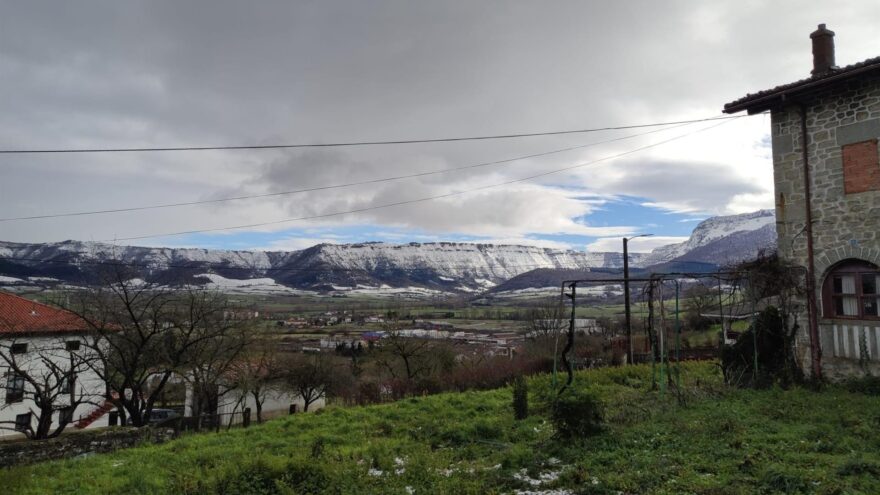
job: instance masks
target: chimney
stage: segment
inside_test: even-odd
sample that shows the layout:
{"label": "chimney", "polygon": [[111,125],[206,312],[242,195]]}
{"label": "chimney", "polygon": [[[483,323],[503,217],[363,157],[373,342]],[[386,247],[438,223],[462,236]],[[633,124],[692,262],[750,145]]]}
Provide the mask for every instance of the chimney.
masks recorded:
{"label": "chimney", "polygon": [[818,29],[809,35],[812,41],[813,65],[813,69],[810,73],[814,76],[822,75],[838,68],[835,64],[834,32],[827,29],[825,24],[818,24]]}

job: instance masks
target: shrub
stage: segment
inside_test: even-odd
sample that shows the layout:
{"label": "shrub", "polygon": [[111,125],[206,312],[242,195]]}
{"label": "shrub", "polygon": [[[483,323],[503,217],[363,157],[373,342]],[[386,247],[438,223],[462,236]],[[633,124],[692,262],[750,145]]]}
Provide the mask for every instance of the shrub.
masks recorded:
{"label": "shrub", "polygon": [[809,487],[807,482],[800,477],[777,470],[773,469],[768,469],[763,475],[760,480],[761,483],[767,491],[774,492],[789,493],[800,493],[808,491]]}
{"label": "shrub", "polygon": [[[726,383],[738,386],[765,388],[777,383],[784,386],[803,381],[803,376],[795,356],[793,343],[797,326],[789,327],[786,316],[775,307],[771,306],[760,312],[750,329],[742,334],[734,345],[723,347],[721,364]],[[754,368],[757,360],[758,370]]]}
{"label": "shrub", "polygon": [[565,438],[586,437],[593,435],[601,431],[604,418],[603,404],[595,394],[586,390],[571,388],[555,399],[552,407],[551,418],[558,435]]}
{"label": "shrub", "polygon": [[484,419],[475,421],[465,433],[473,440],[490,441],[499,439],[503,437],[503,430],[496,424]]}
{"label": "shrub", "polygon": [[297,459],[291,461],[286,468],[278,483],[285,487],[291,488],[298,494],[323,494],[332,492],[330,485],[332,480],[330,474],[322,464],[303,459]]}
{"label": "shrub", "polygon": [[311,453],[312,458],[317,459],[323,455],[325,443],[324,439],[322,437],[318,437],[313,440],[310,447]]}
{"label": "shrub", "polygon": [[373,404],[381,402],[381,392],[380,387],[377,383],[371,382],[362,382],[357,385],[357,395],[354,401],[359,405]]}
{"label": "shrub", "polygon": [[276,493],[276,480],[282,476],[283,470],[276,466],[269,463],[262,459],[258,459],[254,461],[249,461],[232,469],[231,472],[222,474],[220,479],[213,491],[226,495],[251,494],[271,494]]}
{"label": "shrub", "polygon": [[517,420],[522,420],[528,418],[528,388],[527,383],[524,377],[519,376],[514,379],[512,391],[513,395],[513,400],[514,418]]}
{"label": "shrub", "polygon": [[880,395],[880,377],[870,376],[871,375],[858,378],[852,378],[844,382],[844,387],[851,392],[874,396]]}
{"label": "shrub", "polygon": [[841,476],[856,476],[866,474],[874,476],[880,475],[880,465],[860,459],[850,459],[839,466],[836,473]]}

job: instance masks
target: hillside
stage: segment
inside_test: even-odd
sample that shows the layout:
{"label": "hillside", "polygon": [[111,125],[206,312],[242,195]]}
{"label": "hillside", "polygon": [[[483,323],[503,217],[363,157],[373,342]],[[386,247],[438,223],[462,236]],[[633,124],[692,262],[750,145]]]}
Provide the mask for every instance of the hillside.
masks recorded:
{"label": "hillside", "polygon": [[445,394],[368,407],[330,408],[315,414],[299,414],[242,430],[186,437],[163,445],[140,447],[109,454],[0,471],[5,493],[26,494],[61,493],[206,493],[464,494],[687,493],[880,493],[880,432],[875,411],[880,410],[880,398],[829,387],[820,393],[804,389],[752,391],[723,388],[713,363],[683,365],[684,402],[649,391],[651,367],[608,368],[577,374],[576,385],[597,391],[606,404],[606,429],[587,441],[556,440],[539,397],[549,389],[549,376],[530,379],[531,417],[519,422],[513,420],[509,389]]}
{"label": "hillside", "polygon": [[[64,284],[78,286],[100,283],[103,272],[120,263],[128,264],[133,276],[154,282],[177,284],[202,284],[222,290],[239,292],[342,291],[358,290],[380,294],[402,289],[415,289],[427,294],[446,293],[479,293],[509,282],[516,287],[546,287],[548,272],[586,272],[593,270],[619,270],[623,265],[621,253],[566,250],[529,246],[443,242],[395,244],[373,242],[353,244],[321,244],[299,251],[247,251],[121,246],[91,242],[65,241],[56,243],[33,244],[0,242],[0,285],[13,289]],[[775,235],[773,211],[763,210],[755,213],[711,218],[700,223],[686,242],[657,248],[650,253],[630,253],[631,267],[660,271],[672,261],[677,266],[697,262],[717,266],[755,257],[757,252],[775,249]]]}
{"label": "hillside", "polygon": [[721,266],[730,263],[754,258],[761,251],[775,250],[776,246],[775,213],[771,210],[760,210],[755,212],[735,215],[712,217],[701,222],[696,226],[688,240],[682,243],[664,246],[655,249],[641,260],[640,266],[650,266],[673,261],[696,261],[712,263]]}
{"label": "hillside", "polygon": [[[602,270],[581,271],[577,270],[564,270],[538,269],[516,276],[492,289],[488,293],[507,293],[532,289],[552,289],[559,291],[563,280],[594,280],[598,281],[605,280],[620,279],[621,275],[618,271]],[[633,270],[631,275],[637,271]]]}
{"label": "hillside", "polygon": [[451,292],[471,292],[484,290],[517,275],[538,268],[557,268],[586,270],[604,260],[604,256],[584,252],[526,246],[459,243],[414,243],[404,244],[368,243],[339,245],[321,244],[299,251],[262,252],[134,247],[87,242],[67,241],[59,243],[31,244],[0,242],[0,281],[10,286],[43,283],[91,284],[100,280],[100,272],[110,263],[129,263],[139,277],[150,281],[166,283],[208,283],[212,274],[220,289],[243,285],[235,280],[262,279],[259,285],[308,290],[329,290],[398,288],[411,286]]}

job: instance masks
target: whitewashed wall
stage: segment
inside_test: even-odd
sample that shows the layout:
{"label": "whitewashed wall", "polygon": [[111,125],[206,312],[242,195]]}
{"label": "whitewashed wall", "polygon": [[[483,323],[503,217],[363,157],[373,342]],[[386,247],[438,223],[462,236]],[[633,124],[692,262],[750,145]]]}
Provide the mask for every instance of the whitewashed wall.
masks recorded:
{"label": "whitewashed wall", "polygon": [[[20,365],[35,373],[40,373],[45,369],[45,365],[39,358],[39,349],[64,349],[65,342],[76,340],[82,342],[79,352],[89,352],[84,344],[85,336],[66,333],[55,336],[27,336],[2,339],[4,348],[12,342],[29,344],[27,353],[16,356]],[[84,392],[90,401],[96,404],[81,404],[74,410],[72,422],[67,425],[67,429],[75,429],[74,424],[81,418],[87,416],[104,402],[105,384],[93,370],[84,370],[79,372],[75,384],[77,395]],[[33,387],[26,382],[24,399],[19,402],[7,404],[6,397],[9,367],[5,361],[0,360],[0,421],[15,421],[17,415],[33,412],[32,426],[36,424],[36,417],[38,410],[34,407],[33,396]],[[63,365],[69,357],[65,351],[52,353],[52,361]],[[0,437],[25,437],[22,433],[4,428],[9,425],[0,428]],[[105,414],[87,427],[92,428],[108,425],[108,416]],[[68,399],[60,399],[57,407],[63,407],[68,404]],[[59,412],[54,412],[53,417],[53,429],[57,424]]]}
{"label": "whitewashed wall", "polygon": [[[264,419],[287,415],[291,404],[296,404],[297,412],[303,412],[304,402],[299,394],[282,391],[272,390],[266,394],[266,399],[263,404],[262,414]],[[250,393],[243,397],[239,391],[231,391],[220,398],[218,413],[225,415],[235,412],[240,413],[246,408],[251,408],[251,421],[256,423],[256,405],[253,397]],[[325,400],[321,398],[309,405],[309,413],[325,406]],[[226,424],[229,420],[229,416],[224,416],[222,423]],[[240,416],[236,415],[233,422],[241,422]]]}

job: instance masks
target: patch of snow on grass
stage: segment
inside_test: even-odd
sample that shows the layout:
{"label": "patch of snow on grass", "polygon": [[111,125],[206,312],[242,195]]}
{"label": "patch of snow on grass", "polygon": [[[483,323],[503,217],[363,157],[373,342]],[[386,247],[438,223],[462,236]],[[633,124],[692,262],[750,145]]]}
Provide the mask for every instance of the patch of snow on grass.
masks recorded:
{"label": "patch of snow on grass", "polygon": [[196,276],[209,279],[208,288],[229,292],[259,293],[268,292],[308,293],[310,291],[303,291],[290,288],[280,284],[276,283],[274,279],[268,278],[238,279],[230,279],[217,274],[205,273]]}

